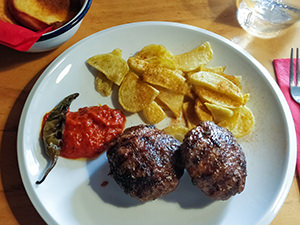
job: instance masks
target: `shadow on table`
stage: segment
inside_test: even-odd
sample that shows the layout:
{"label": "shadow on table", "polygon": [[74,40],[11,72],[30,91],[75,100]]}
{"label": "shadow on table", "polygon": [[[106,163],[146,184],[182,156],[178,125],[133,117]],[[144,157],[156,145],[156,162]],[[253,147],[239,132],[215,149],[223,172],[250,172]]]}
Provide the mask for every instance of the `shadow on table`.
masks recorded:
{"label": "shadow on table", "polygon": [[211,13],[217,15],[215,19],[215,22],[235,27],[240,27],[239,23],[238,23],[236,15],[237,11],[236,2],[235,0],[228,1],[210,0],[209,2],[208,0],[209,7],[211,11]]}
{"label": "shadow on table", "polygon": [[45,52],[39,53],[32,53],[20,52],[5,46],[1,45],[0,46],[0,72],[12,68],[17,67],[17,66],[36,59],[41,58],[46,55],[50,54],[52,51]]}
{"label": "shadow on table", "polygon": [[[195,1],[185,0],[181,0],[182,7],[190,13],[194,17],[198,19],[204,19],[213,20],[217,23],[228,25],[234,27],[239,27],[239,25],[237,21],[236,14],[237,9],[236,6],[236,1],[234,0],[226,1],[214,0],[210,0],[206,2]],[[202,8],[203,7],[207,7],[208,9],[207,11],[203,13]]]}
{"label": "shadow on table", "polygon": [[[17,158],[17,133],[20,116],[27,97],[34,84],[38,78],[41,74],[43,70],[34,76],[34,77],[26,86],[19,96],[14,104],[8,117],[3,131],[1,148],[0,153],[0,167],[3,187],[5,196],[11,210],[19,224],[24,225],[30,225],[34,224],[37,225],[42,224],[46,224],[36,211],[27,195],[24,187],[22,181],[19,170]],[[0,65],[0,70],[3,69],[3,64],[2,57]],[[0,46],[0,53],[2,50],[2,46]]]}

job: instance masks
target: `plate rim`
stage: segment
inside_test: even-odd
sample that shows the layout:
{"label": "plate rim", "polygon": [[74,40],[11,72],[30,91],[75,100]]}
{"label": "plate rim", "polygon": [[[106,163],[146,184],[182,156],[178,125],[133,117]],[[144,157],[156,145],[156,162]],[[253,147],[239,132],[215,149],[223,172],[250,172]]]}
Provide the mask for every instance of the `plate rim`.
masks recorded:
{"label": "plate rim", "polygon": [[296,160],[297,148],[295,127],[291,112],[287,102],[277,83],[266,68],[243,48],[231,41],[220,35],[202,28],[182,23],[163,21],[143,21],[141,22],[135,22],[118,25],[96,32],[80,40],[71,46],[55,58],[47,67],[35,83],[30,92],[23,107],[18,127],[17,138],[17,153],[18,165],[22,180],[24,186],[27,194],[33,205],[44,221],[49,224],[58,224],[51,215],[50,215],[44,206],[39,200],[36,193],[32,187],[27,172],[25,174],[26,168],[22,150],[23,150],[23,136],[22,136],[27,115],[30,104],[39,85],[45,78],[45,77],[50,71],[54,69],[58,62],[62,61],[68,54],[73,49],[96,36],[109,32],[128,28],[126,27],[149,26],[169,26],[183,28],[200,32],[209,35],[230,46],[250,60],[264,76],[263,77],[268,81],[279,100],[284,116],[285,122],[287,126],[288,144],[287,148],[289,154],[286,159],[287,161],[287,168],[278,194],[270,210],[268,210],[257,224],[269,224],[276,216],[283,204],[289,192],[294,176],[296,165]]}

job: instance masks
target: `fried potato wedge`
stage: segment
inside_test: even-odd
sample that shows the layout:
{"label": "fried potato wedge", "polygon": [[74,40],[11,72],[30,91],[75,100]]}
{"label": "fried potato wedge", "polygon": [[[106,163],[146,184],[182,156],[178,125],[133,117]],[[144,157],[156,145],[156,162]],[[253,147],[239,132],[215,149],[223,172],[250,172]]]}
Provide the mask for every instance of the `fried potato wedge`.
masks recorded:
{"label": "fried potato wedge", "polygon": [[210,72],[204,71],[200,71],[189,75],[188,81],[192,84],[200,87],[204,87],[228,96],[232,99],[233,99],[241,103],[243,102],[243,95],[240,88],[233,83],[229,80],[218,74]]}
{"label": "fried potato wedge", "polygon": [[229,97],[223,94],[206,88],[200,87],[194,87],[193,89],[197,96],[204,102],[212,103],[213,104],[220,105],[224,107],[232,109],[235,108],[239,107],[244,104],[245,99],[244,101],[243,99],[243,103],[240,102],[232,99]]}
{"label": "fried potato wedge", "polygon": [[233,83],[240,88],[241,88],[241,81],[242,77],[240,76],[231,75],[224,73],[226,68],[225,66],[210,67],[206,67],[206,65],[201,65],[200,67],[197,71],[191,72],[189,73],[192,73],[200,71],[204,71],[216,73],[231,81]]}
{"label": "fried potato wedge", "polygon": [[176,93],[167,89],[161,88],[162,87],[157,87],[158,91],[159,89],[159,95],[156,97],[171,110],[175,116],[176,117],[180,117],[182,113],[182,106],[184,98],[184,95]]}
{"label": "fried potato wedge", "polygon": [[152,124],[152,125],[156,124],[160,122],[167,117],[167,116],[163,109],[154,101],[152,102],[142,110],[142,112],[148,124]]}
{"label": "fried potato wedge", "polygon": [[186,94],[190,93],[189,92],[189,86],[186,81],[181,70],[173,70],[159,65],[151,64],[144,60],[139,59],[134,57],[130,57],[128,60],[128,63],[131,69],[137,73],[144,81],[153,85],[157,85],[173,91],[177,93]]}
{"label": "fried potato wedge", "polygon": [[238,138],[246,135],[250,133],[253,129],[255,124],[255,119],[252,111],[247,107],[245,105],[234,110],[234,115],[230,118],[226,120],[221,121],[221,122],[217,124],[219,125],[226,128],[232,132],[234,136]]}
{"label": "fried potato wedge", "polygon": [[195,106],[194,104],[196,115],[197,113],[198,118],[202,121],[213,121],[213,119],[212,115],[208,109],[206,107],[201,101],[199,98],[196,98],[195,101]]}
{"label": "fried potato wedge", "polygon": [[108,79],[107,78],[104,74],[98,71],[97,76],[95,78],[95,87],[96,91],[100,93],[101,95],[107,97],[105,96],[110,96],[112,92],[113,86],[113,82]]}
{"label": "fried potato wedge", "polygon": [[236,137],[242,137],[248,134],[253,130],[255,123],[255,118],[252,112],[247,106],[242,106],[239,111],[239,115],[238,119],[237,126],[235,126],[232,132],[234,133]]}
{"label": "fried potato wedge", "polygon": [[216,73],[220,74],[218,73],[223,73],[225,71],[226,67],[225,66],[209,67],[205,66],[207,65],[200,65],[199,70],[200,71],[204,71]]}
{"label": "fried potato wedge", "polygon": [[243,101],[243,105],[244,105],[248,102],[250,98],[250,94],[248,93],[247,93],[243,95],[243,99],[244,97]]}
{"label": "fried potato wedge", "polygon": [[149,64],[147,61],[136,57],[129,57],[127,61],[129,68],[139,75],[141,75],[147,68],[147,67]]}
{"label": "fried potato wedge", "polygon": [[186,101],[188,102],[184,102],[182,107],[183,111],[183,114],[188,128],[191,129],[197,126],[200,122],[200,120],[197,115],[195,111],[194,102],[192,101]]}
{"label": "fried potato wedge", "polygon": [[133,72],[129,72],[125,77],[119,89],[118,97],[119,101],[123,108],[129,112],[138,112],[145,108],[147,106],[152,102],[153,102],[159,93],[159,91],[150,85],[140,80],[138,76]]}
{"label": "fried potato wedge", "polygon": [[172,117],[171,126],[164,128],[165,132],[174,136],[180,141],[183,141],[185,134],[191,129],[198,125],[202,121],[213,121],[219,125],[227,128],[237,137],[241,137],[250,133],[254,126],[255,119],[250,109],[245,106],[251,95],[242,93],[242,77],[228,74],[225,72],[226,66],[207,66],[213,56],[213,51],[209,42],[206,42],[190,51],[181,54],[175,55],[164,46],[157,44],[153,44],[145,46],[133,56],[128,58],[127,62],[122,59],[122,51],[119,49],[114,49],[111,53],[93,56],[86,62],[99,71],[98,75],[95,79],[95,84],[96,90],[104,96],[110,96],[115,84],[120,86],[118,96],[120,105],[127,111],[134,113],[139,112],[147,124],[156,124],[168,117]]}
{"label": "fried potato wedge", "polygon": [[213,117],[214,122],[217,123],[218,123],[224,120],[228,119],[234,115],[232,114],[234,114],[232,110],[222,106],[214,104],[208,103],[206,103],[208,102],[204,103],[207,108],[211,113]]}
{"label": "fried potato wedge", "polygon": [[225,66],[210,67],[206,67],[206,65],[202,65],[195,71],[190,72],[189,71],[188,76],[190,76],[190,74],[201,71],[211,72],[216,73],[220,75],[229,80],[241,89],[241,81],[242,77],[240,76],[231,75],[224,73],[224,72],[226,68]]}
{"label": "fried potato wedge", "polygon": [[178,93],[185,94],[187,94],[189,89],[188,85],[180,70],[171,70],[167,68],[161,67],[149,66],[147,70],[142,74],[142,79],[147,82],[151,84],[160,86]]}
{"label": "fried potato wedge", "polygon": [[146,46],[135,55],[135,57],[146,61],[149,63],[156,65],[158,65],[169,68],[170,69],[176,69],[175,57],[174,56],[171,52],[166,49],[163,45],[152,44],[147,46]]}
{"label": "fried potato wedge", "polygon": [[241,83],[242,77],[240,76],[236,76],[223,73],[217,73],[220,75],[229,80],[234,84],[241,89],[242,88]]}
{"label": "fried potato wedge", "polygon": [[111,53],[111,54],[121,57],[122,55],[122,50],[118,48],[114,49]]}
{"label": "fried potato wedge", "polygon": [[128,73],[129,69],[127,62],[123,59],[121,58],[120,53],[121,50],[114,50],[112,53],[96,55],[92,57],[87,60],[87,63],[96,69],[101,72],[111,81],[119,86],[121,83],[125,75]]}
{"label": "fried potato wedge", "polygon": [[165,128],[164,127],[164,131],[168,134],[171,135],[181,142],[183,142],[183,140],[185,136],[185,134],[190,130],[187,127],[179,125],[172,125],[170,126],[169,126]]}
{"label": "fried potato wedge", "polygon": [[178,66],[179,69],[185,72],[193,71],[202,65],[206,65],[212,59],[213,55],[213,51],[209,42],[206,42],[201,45],[188,52],[179,55],[175,55],[175,61]]}

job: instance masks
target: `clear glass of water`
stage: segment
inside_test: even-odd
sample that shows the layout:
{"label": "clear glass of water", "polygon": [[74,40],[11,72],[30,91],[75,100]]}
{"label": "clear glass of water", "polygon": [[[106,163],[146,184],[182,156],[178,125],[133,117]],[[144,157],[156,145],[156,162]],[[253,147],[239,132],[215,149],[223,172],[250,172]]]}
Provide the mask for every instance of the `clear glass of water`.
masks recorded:
{"label": "clear glass of water", "polygon": [[239,23],[246,31],[254,36],[262,38],[272,38],[276,36],[283,30],[300,20],[300,0],[239,0],[240,2],[237,13],[237,18]]}

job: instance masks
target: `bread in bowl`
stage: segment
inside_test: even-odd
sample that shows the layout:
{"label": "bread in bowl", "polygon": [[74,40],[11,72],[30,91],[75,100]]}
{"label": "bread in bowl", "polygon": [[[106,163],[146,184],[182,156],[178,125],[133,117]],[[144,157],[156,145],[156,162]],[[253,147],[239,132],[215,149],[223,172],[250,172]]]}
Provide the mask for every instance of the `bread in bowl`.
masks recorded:
{"label": "bread in bowl", "polygon": [[44,29],[45,28],[51,26],[55,29],[68,21],[73,15],[72,11],[70,7],[71,5],[70,0],[8,0],[8,8],[10,12],[16,21],[22,25],[35,31]]}

